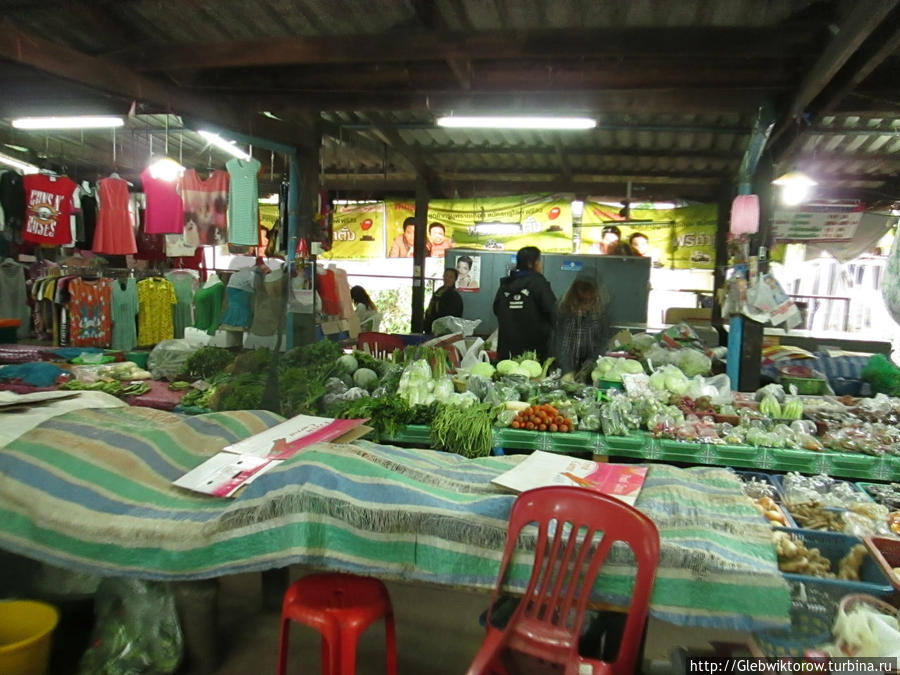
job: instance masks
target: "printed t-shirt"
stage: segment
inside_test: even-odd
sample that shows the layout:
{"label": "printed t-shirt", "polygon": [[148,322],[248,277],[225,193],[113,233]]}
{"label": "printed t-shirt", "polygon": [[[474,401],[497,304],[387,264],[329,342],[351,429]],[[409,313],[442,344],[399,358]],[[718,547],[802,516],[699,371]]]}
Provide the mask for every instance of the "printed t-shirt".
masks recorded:
{"label": "printed t-shirt", "polygon": [[[195,227],[199,241],[193,245],[211,245],[224,243],[226,236],[229,182],[229,174],[220,170],[213,171],[207,180],[202,180],[196,170],[188,169],[182,177],[182,197],[184,204],[184,220],[185,232]],[[190,244],[189,239],[185,235],[185,243]]]}
{"label": "printed t-shirt", "polygon": [[70,215],[72,211],[72,196],[77,186],[75,182],[64,176],[50,176],[42,174],[28,174],[23,179],[26,196],[26,219],[22,237],[25,242],[53,246],[67,245],[72,242]]}
{"label": "printed t-shirt", "polygon": [[72,279],[68,286],[69,298],[70,344],[77,346],[109,347],[111,335],[111,290],[107,279],[89,281],[77,277]]}

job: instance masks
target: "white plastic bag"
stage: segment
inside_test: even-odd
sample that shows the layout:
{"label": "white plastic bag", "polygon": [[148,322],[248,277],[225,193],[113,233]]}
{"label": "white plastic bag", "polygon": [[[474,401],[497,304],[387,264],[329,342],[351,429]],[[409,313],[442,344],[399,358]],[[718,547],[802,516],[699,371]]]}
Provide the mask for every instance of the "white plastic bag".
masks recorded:
{"label": "white plastic bag", "polygon": [[481,319],[473,320],[468,320],[458,317],[447,316],[436,319],[432,324],[432,333],[435,335],[443,335],[453,333],[461,333],[465,337],[471,336],[477,326],[481,323]]}
{"label": "white plastic bag", "polygon": [[184,339],[163,340],[157,344],[151,352],[148,358],[148,368],[154,379],[163,379],[177,376],[182,373],[189,358],[198,348],[191,345]]}

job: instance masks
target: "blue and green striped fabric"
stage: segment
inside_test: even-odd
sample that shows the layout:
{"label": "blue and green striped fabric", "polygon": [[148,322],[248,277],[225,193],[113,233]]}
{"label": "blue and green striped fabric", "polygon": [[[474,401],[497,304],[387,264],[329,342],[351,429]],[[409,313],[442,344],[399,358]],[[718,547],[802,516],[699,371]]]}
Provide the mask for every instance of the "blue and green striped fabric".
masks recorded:
{"label": "blue and green striped fabric", "polygon": [[[282,421],[266,411],[239,411],[186,417],[143,407],[79,411],[52,418],[0,450],[0,547],[51,564],[91,574],[171,580],[189,580],[303,564],[364,573],[392,579],[489,589],[494,585],[513,496],[492,485],[490,480],[522,459],[518,456],[469,459],[443,452],[399,448],[360,441],[352,445],[317,445],[258,478],[234,499],[211,498],[177,488],[170,482],[225,446]],[[679,624],[748,630],[788,626],[789,590],[778,570],[768,528],[740,492],[737,478],[727,470],[707,467],[688,469],[652,464],[637,506],[655,520],[661,532],[662,554],[650,610],[656,617]],[[633,571],[627,552],[605,564],[600,586],[603,598],[614,602],[627,596]],[[517,565],[512,585],[524,585],[528,565]]]}

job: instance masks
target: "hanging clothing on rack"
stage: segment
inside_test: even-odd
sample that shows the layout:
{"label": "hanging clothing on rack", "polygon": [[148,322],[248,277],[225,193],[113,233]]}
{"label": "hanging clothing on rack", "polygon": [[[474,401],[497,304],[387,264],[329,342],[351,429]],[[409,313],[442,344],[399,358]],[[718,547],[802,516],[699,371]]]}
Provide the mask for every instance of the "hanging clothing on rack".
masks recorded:
{"label": "hanging clothing on rack", "polygon": [[286,285],[283,270],[279,269],[266,274],[260,281],[254,299],[253,319],[250,331],[253,335],[264,336],[271,336],[276,334],[286,311]]}
{"label": "hanging clothing on rack", "polygon": [[72,241],[70,215],[73,209],[72,200],[77,184],[66,176],[53,176],[38,173],[26,175],[23,180],[26,197],[26,219],[22,237],[25,242],[49,246],[69,245]]}
{"label": "hanging clothing on rack", "polygon": [[194,314],[195,316],[194,327],[206,331],[209,335],[213,335],[219,326],[225,292],[225,284],[213,273],[204,285],[196,291],[193,297]]}
{"label": "hanging clothing on rack", "polygon": [[175,292],[176,300],[173,317],[175,338],[184,338],[184,329],[192,325],[192,303],[198,280],[194,274],[187,270],[174,270],[165,274],[165,278],[172,284]]}
{"label": "hanging clothing on rack", "polygon": [[112,309],[112,331],[111,348],[116,350],[131,351],[137,344],[136,316],[139,310],[139,303],[136,280],[131,276],[113,282],[111,295]]}
{"label": "hanging clothing on rack", "polygon": [[111,334],[111,291],[108,279],[89,280],[77,277],[72,279],[68,286],[69,300],[69,343],[75,346],[109,347]]}
{"label": "hanging clothing on rack", "polygon": [[253,318],[253,298],[255,287],[256,272],[254,268],[244,268],[233,274],[225,290],[227,302],[226,310],[221,322],[221,326],[244,329],[251,325]]}
{"label": "hanging clothing on rack", "polygon": [[135,254],[137,250],[134,232],[134,221],[129,210],[130,195],[127,182],[123,179],[107,177],[98,181],[99,201],[99,211],[91,251],[113,255],[122,255]]}
{"label": "hanging clothing on rack", "polygon": [[146,201],[145,225],[144,231],[150,234],[180,234],[183,230],[183,201],[181,196],[178,192],[179,186],[177,181],[167,181],[153,177],[148,167],[140,174]]}
{"label": "hanging clothing on rack", "polygon": [[152,277],[139,281],[137,285],[139,302],[138,325],[138,346],[145,346],[152,345],[174,337],[173,307],[176,303],[175,291],[171,283],[162,277]]}
{"label": "hanging clothing on rack", "polygon": [[0,318],[21,320],[17,332],[17,338],[26,338],[30,332],[30,312],[27,301],[25,275],[23,266],[11,258],[6,258],[0,264]]}
{"label": "hanging clothing on rack", "polygon": [[257,177],[261,166],[260,162],[254,159],[244,160],[233,158],[226,163],[230,181],[228,209],[228,241],[233,244],[248,246],[258,246],[259,242],[258,225],[259,221],[258,210],[258,186]]}
{"label": "hanging clothing on rack", "polygon": [[0,206],[3,212],[3,227],[6,238],[11,242],[20,243],[25,217],[25,192],[22,177],[14,171],[4,171],[0,176]]}
{"label": "hanging clothing on rack", "polygon": [[206,180],[201,179],[197,171],[190,169],[184,173],[182,180],[182,196],[184,203],[185,242],[188,242],[188,228],[195,228],[198,242],[193,245],[217,245],[226,241],[229,182],[229,173],[221,170],[213,170]]}

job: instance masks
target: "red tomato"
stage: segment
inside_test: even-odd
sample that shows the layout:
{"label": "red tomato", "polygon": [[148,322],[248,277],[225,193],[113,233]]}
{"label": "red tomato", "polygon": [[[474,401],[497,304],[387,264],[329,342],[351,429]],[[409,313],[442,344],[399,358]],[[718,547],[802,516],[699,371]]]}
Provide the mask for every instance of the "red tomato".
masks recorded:
{"label": "red tomato", "polygon": [[548,213],[548,218],[551,220],[555,220],[560,214],[560,208],[558,207],[552,207]]}
{"label": "red tomato", "polygon": [[366,219],[362,221],[361,225],[361,229],[364,231],[368,230],[372,227],[373,223],[374,222],[370,219]]}

